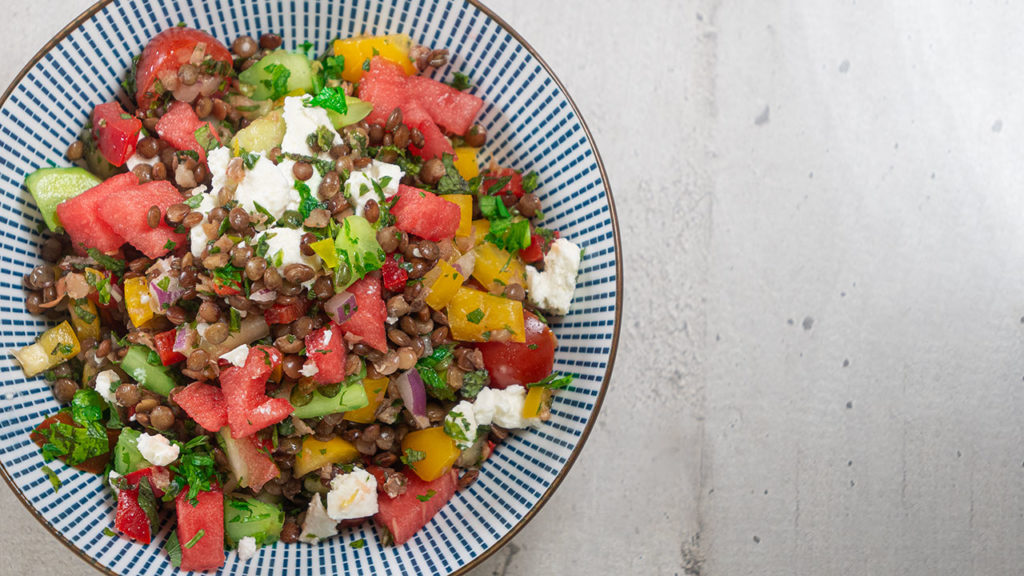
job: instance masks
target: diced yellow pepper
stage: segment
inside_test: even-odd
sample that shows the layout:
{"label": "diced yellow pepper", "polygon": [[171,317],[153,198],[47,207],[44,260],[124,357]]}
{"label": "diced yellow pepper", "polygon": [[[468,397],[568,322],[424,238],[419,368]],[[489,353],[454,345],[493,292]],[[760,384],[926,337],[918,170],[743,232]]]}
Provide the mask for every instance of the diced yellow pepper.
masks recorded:
{"label": "diced yellow pepper", "polygon": [[442,195],[441,198],[457,205],[460,209],[460,221],[458,229],[456,231],[456,237],[469,237],[473,230],[472,218],[473,208],[473,196],[466,194],[450,194],[448,195]]}
{"label": "diced yellow pepper", "polygon": [[469,180],[479,175],[479,167],[476,159],[477,149],[470,147],[459,147],[454,149],[455,157],[453,163],[457,170],[464,179]]}
{"label": "diced yellow pepper", "polygon": [[77,300],[70,300],[69,307],[71,321],[79,340],[90,339],[98,340],[100,336],[100,323],[96,307],[91,300],[85,298]]}
{"label": "diced yellow pepper", "polygon": [[152,307],[150,303],[151,297],[149,290],[148,282],[145,276],[131,278],[124,280],[124,289],[125,305],[131,321],[135,327],[141,327],[147,322],[153,318],[154,314]]}
{"label": "diced yellow pepper", "polygon": [[526,282],[524,266],[517,255],[511,255],[506,251],[490,243],[485,242],[477,246],[474,250],[476,254],[474,269],[472,275],[477,280],[492,293],[500,294],[508,284],[517,283],[525,287]]}
{"label": "diced yellow pepper", "polygon": [[15,351],[14,356],[21,365],[26,376],[31,377],[62,363],[80,352],[80,345],[72,327],[69,322],[66,321],[49,329],[41,335],[37,342]]}
{"label": "diced yellow pepper", "polygon": [[471,235],[473,239],[473,245],[476,246],[482,244],[490,229],[490,222],[484,218],[479,220],[474,220],[471,222],[472,230]]}
{"label": "diced yellow pepper", "polygon": [[344,56],[344,69],[341,77],[348,82],[359,82],[364,71],[364,64],[375,55],[400,65],[407,76],[417,73],[416,67],[409,57],[411,42],[410,36],[403,34],[395,34],[386,36],[368,37],[359,37],[335,40],[333,46],[334,56]]}
{"label": "diced yellow pepper", "polygon": [[348,463],[359,459],[360,454],[354,445],[341,438],[336,437],[323,443],[312,436],[306,436],[303,440],[301,451],[297,454],[293,469],[293,476],[297,478],[320,468],[326,464]]}
{"label": "diced yellow pepper", "polygon": [[309,246],[323,261],[325,266],[332,269],[337,268],[339,261],[334,239],[328,237],[318,241],[309,244]]}
{"label": "diced yellow pepper", "polygon": [[456,340],[484,342],[503,339],[498,337],[499,331],[503,330],[508,332],[508,341],[525,342],[525,335],[523,309],[520,302],[464,287],[462,286],[448,304],[448,318],[452,338]]}
{"label": "diced yellow pepper", "polygon": [[459,457],[460,452],[453,439],[444,432],[441,426],[411,432],[406,435],[402,442],[403,454],[408,454],[407,450],[422,452],[424,456],[422,460],[412,462],[408,465],[423,481],[430,482],[440,477],[449,470]]}
{"label": "diced yellow pepper", "polygon": [[523,419],[536,418],[540,417],[545,405],[549,400],[551,396],[551,392],[550,388],[538,386],[530,388],[526,395],[522,415]]}
{"label": "diced yellow pepper", "polygon": [[385,395],[389,381],[387,377],[375,379],[364,378],[363,383],[367,397],[369,402],[367,406],[356,410],[351,410],[344,413],[344,419],[353,422],[367,424],[374,422],[377,409]]}
{"label": "diced yellow pepper", "polygon": [[444,260],[439,260],[437,265],[424,276],[424,286],[426,293],[424,300],[427,305],[436,310],[442,310],[450,301],[466,279],[460,272]]}

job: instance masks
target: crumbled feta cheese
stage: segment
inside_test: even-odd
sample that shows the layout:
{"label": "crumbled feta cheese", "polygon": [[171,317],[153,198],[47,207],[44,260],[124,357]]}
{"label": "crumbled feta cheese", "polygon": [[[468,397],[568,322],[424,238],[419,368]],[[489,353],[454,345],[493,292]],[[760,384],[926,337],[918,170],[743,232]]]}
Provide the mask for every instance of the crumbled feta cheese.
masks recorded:
{"label": "crumbled feta cheese", "polygon": [[355,468],[351,473],[343,474],[334,477],[331,483],[331,489],[327,496],[327,514],[333,520],[337,521],[367,517],[378,513],[377,490],[377,483],[374,476],[361,468]]}
{"label": "crumbled feta cheese", "polygon": [[539,308],[561,315],[567,314],[571,304],[581,260],[581,250],[577,245],[561,237],[554,242],[544,260],[545,271],[541,272],[531,266],[527,266],[527,284],[529,301]]}
{"label": "crumbled feta cheese", "polygon": [[245,176],[235,189],[234,199],[250,213],[258,212],[255,206],[256,202],[275,218],[280,218],[286,210],[298,210],[301,198],[294,186],[294,178],[289,178],[284,175],[273,162],[261,154],[251,170],[246,171]]}
{"label": "crumbled feta cheese", "polygon": [[119,496],[119,492],[120,490],[117,485],[117,479],[123,476],[112,469],[110,469],[108,477],[108,483],[115,494],[115,496]]}
{"label": "crumbled feta cheese", "polygon": [[527,419],[523,417],[523,410],[525,403],[526,391],[523,386],[514,385],[501,390],[486,388],[481,390],[473,404],[474,414],[478,425],[489,425],[493,423],[508,429],[524,428],[540,421],[535,418]]}
{"label": "crumbled feta cheese", "polygon": [[307,543],[314,544],[323,539],[328,538],[337,534],[337,521],[329,517],[319,494],[315,494],[311,500],[303,523],[300,540]]}
{"label": "crumbled feta cheese", "polygon": [[220,358],[237,367],[244,367],[249,351],[249,347],[247,344],[243,344],[221,355]]}
{"label": "crumbled feta cheese", "polygon": [[137,447],[142,456],[151,464],[158,466],[167,466],[177,459],[179,455],[179,446],[171,444],[165,436],[159,434],[151,435],[143,432],[137,440]]}
{"label": "crumbled feta cheese", "polygon": [[[144,164],[151,166],[155,165],[156,163],[160,161],[160,156],[156,155],[151,158],[146,158],[141,155],[136,147],[136,150],[133,155],[126,160],[126,166],[129,171],[133,171],[136,166]],[[140,133],[138,138],[138,142],[141,142],[145,137]]]}
{"label": "crumbled feta cheese", "polygon": [[445,418],[443,428],[446,433],[456,441],[457,446],[461,449],[467,449],[474,445],[477,435],[478,429],[478,425],[475,414],[474,406],[471,402],[463,400],[448,413]]}
{"label": "crumbled feta cheese", "polygon": [[[399,184],[405,173],[396,165],[390,164],[373,160],[370,165],[361,170],[352,171],[345,183],[345,195],[356,214],[362,216],[366,205],[370,199],[380,200],[374,189],[372,181],[376,181],[380,184],[385,197],[389,197],[397,193]],[[385,185],[384,178],[389,178]]]}
{"label": "crumbled feta cheese", "polygon": [[[284,103],[283,118],[286,128],[281,147],[281,152],[309,156],[313,155],[311,150],[307,143],[307,139],[310,134],[316,132],[318,128],[323,127],[329,130],[334,136],[336,141],[341,139],[331,122],[326,110],[318,107],[306,107],[305,102],[310,96],[285,97]],[[320,154],[320,158],[329,158],[329,154],[325,151]]]}
{"label": "crumbled feta cheese", "polygon": [[211,185],[212,191],[215,195],[225,186],[227,178],[227,168],[232,157],[229,147],[220,147],[208,152],[207,157],[207,163],[209,172],[211,176]]}
{"label": "crumbled feta cheese", "polygon": [[119,404],[116,399],[115,391],[120,385],[120,378],[118,374],[112,370],[106,370],[97,374],[95,384],[95,391],[101,395],[106,400],[111,403]]}
{"label": "crumbled feta cheese", "polygon": [[240,560],[247,561],[254,557],[258,549],[255,538],[251,536],[245,536],[239,540],[237,550],[238,555]]}
{"label": "crumbled feta cheese", "polygon": [[303,229],[292,229],[291,228],[273,228],[255,235],[250,242],[250,246],[256,247],[260,242],[261,238],[266,237],[267,250],[264,257],[269,265],[274,265],[281,271],[290,264],[295,263],[305,264],[316,270],[321,269],[321,260],[317,255],[306,256],[301,253],[301,239],[304,233]]}
{"label": "crumbled feta cheese", "polygon": [[207,214],[217,207],[217,201],[214,193],[203,194],[200,205],[193,211],[198,212],[204,215],[204,219],[199,225],[195,226],[190,229],[190,237],[191,251],[194,257],[199,258],[206,248],[210,238],[216,234],[216,230],[213,224],[206,219]]}
{"label": "crumbled feta cheese", "polygon": [[312,377],[319,373],[319,369],[315,362],[311,360],[307,360],[303,365],[303,366],[300,370],[300,375],[307,377]]}

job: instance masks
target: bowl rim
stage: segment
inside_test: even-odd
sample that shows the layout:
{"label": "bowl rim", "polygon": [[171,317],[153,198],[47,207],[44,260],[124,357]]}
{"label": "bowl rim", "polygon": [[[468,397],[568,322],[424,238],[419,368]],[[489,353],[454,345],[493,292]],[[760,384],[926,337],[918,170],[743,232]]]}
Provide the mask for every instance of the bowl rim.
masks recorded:
{"label": "bowl rim", "polygon": [[[604,164],[593,136],[577,105],[555,72],[532,45],[513,27],[480,0],[463,0],[479,10],[496,23],[526,49],[549,75],[566,99],[579,122],[591,148],[604,186],[612,228],[616,259],[615,264],[616,278],[615,321],[606,370],[591,415],[576,445],[559,472],[531,509],[504,535],[479,555],[454,572],[449,576],[463,576],[481,564],[515,537],[533,518],[550,499],[574,465],[593,428],[607,393],[615,362],[620,335],[624,288],[621,235],[614,200]],[[114,0],[98,0],[59,31],[39,49],[13,79],[0,97],[0,108],[5,104],[15,89],[35,65],[59,43]],[[111,576],[120,576],[87,554],[46,520],[31,503],[0,461],[0,475],[21,503],[43,527],[74,554],[101,573]],[[448,0],[454,4],[457,0]]]}

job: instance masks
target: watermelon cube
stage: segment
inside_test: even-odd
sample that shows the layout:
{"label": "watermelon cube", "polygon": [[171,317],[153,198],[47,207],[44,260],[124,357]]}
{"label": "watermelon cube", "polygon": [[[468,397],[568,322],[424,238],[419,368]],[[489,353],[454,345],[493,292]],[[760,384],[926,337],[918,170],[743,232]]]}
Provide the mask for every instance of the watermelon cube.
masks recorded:
{"label": "watermelon cube", "polygon": [[379,512],[374,517],[377,524],[389,532],[395,545],[401,545],[411,539],[413,535],[429,522],[432,517],[445,506],[455,493],[458,479],[456,470],[452,470],[431,482],[424,481],[415,474],[407,474],[408,482],[406,492],[393,499],[383,496],[378,499]]}
{"label": "watermelon cube", "polygon": [[421,149],[414,146],[410,146],[410,151],[415,155],[426,160],[433,158],[439,158],[446,154],[450,154],[454,155],[454,149],[449,139],[443,134],[438,126],[431,120],[426,120],[419,123],[416,127],[424,136],[424,145]]}
{"label": "watermelon cube", "polygon": [[243,465],[244,484],[255,492],[259,492],[266,483],[280,475],[280,470],[264,448],[263,450],[251,437],[245,437],[232,440]]}
{"label": "watermelon cube", "polygon": [[267,347],[259,346],[251,348],[244,367],[231,366],[220,373],[221,388],[225,399],[227,418],[233,438],[242,438],[283,420],[295,410],[287,399],[279,398],[271,398],[266,395],[266,382],[274,368],[281,360],[280,353]]}
{"label": "watermelon cube", "polygon": [[390,210],[396,221],[395,226],[405,232],[436,242],[454,237],[461,219],[461,211],[458,205],[447,201],[433,193],[410,186],[399,184],[398,199]]}
{"label": "watermelon cube", "polygon": [[212,432],[218,431],[228,423],[227,408],[223,392],[220,388],[200,382],[194,382],[174,395],[173,400],[183,410],[196,422],[206,430]]}
{"label": "watermelon cube", "polygon": [[[183,198],[174,185],[166,181],[154,181],[145,184],[111,193],[99,203],[99,214],[101,219],[118,234],[150,258],[159,258],[182,244],[186,238],[185,234],[176,232],[164,220],[167,208],[174,204],[182,202]],[[159,225],[152,229],[147,222],[147,213],[155,204],[160,210],[161,216]]]}
{"label": "watermelon cube", "polygon": [[385,329],[387,313],[382,294],[381,279],[379,273],[375,272],[357,281],[346,289],[356,297],[357,310],[349,319],[339,326],[344,333],[357,336],[370,347],[383,352],[387,352],[387,341]]}
{"label": "watermelon cube", "polygon": [[435,123],[451,133],[464,135],[469,129],[484,103],[479,97],[460,91],[448,85],[428,77],[420,76],[412,76],[407,78],[407,91],[427,112]]}
{"label": "watermelon cube", "polygon": [[224,513],[223,494],[218,487],[211,491],[199,491],[195,505],[191,503],[188,497],[188,487],[185,487],[175,499],[177,519],[177,534],[182,553],[181,571],[192,571],[213,570],[223,565],[225,560],[224,547]]}
{"label": "watermelon cube", "polygon": [[151,526],[148,517],[139,502],[139,487],[121,489],[118,493],[118,499],[115,518],[115,528],[130,538],[145,544],[149,544],[151,540]]}
{"label": "watermelon cube", "polygon": [[200,162],[206,162],[206,149],[199,141],[197,137],[197,131],[204,127],[203,135],[207,144],[220,144],[216,129],[208,122],[201,122],[192,106],[184,102],[175,102],[160,119],[156,126],[156,131],[161,138],[168,142],[178,150],[191,150],[197,154]]}
{"label": "watermelon cube", "polygon": [[59,204],[56,208],[56,212],[76,251],[80,254],[85,254],[87,248],[94,248],[106,254],[117,252],[126,240],[100,216],[101,212],[100,205],[111,194],[138,186],[138,178],[134,173],[128,172],[114,176],[81,194]]}
{"label": "watermelon cube", "polygon": [[305,345],[308,362],[313,362],[318,369],[313,378],[318,385],[329,385],[339,383],[345,379],[346,349],[341,328],[336,324],[332,323],[308,334],[305,338]]}

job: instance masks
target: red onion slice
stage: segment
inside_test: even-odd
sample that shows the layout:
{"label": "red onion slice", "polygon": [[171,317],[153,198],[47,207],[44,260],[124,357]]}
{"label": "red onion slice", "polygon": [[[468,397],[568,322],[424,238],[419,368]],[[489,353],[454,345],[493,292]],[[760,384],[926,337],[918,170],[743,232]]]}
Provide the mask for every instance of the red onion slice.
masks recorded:
{"label": "red onion slice", "polygon": [[422,429],[428,427],[430,423],[426,415],[426,397],[425,386],[417,370],[414,368],[403,373],[394,381],[398,389],[406,407],[412,415],[418,428]]}
{"label": "red onion slice", "polygon": [[327,301],[324,305],[324,310],[335,323],[340,324],[345,322],[353,316],[357,310],[357,305],[355,295],[347,291],[343,291],[336,294]]}
{"label": "red onion slice", "polygon": [[[154,298],[157,310],[164,311],[175,303],[180,299],[184,292],[177,277],[169,273],[163,273],[150,282],[150,291]],[[164,284],[167,288],[161,288],[159,284]]]}
{"label": "red onion slice", "polygon": [[250,294],[250,300],[261,303],[275,301],[278,295],[276,291],[268,288],[264,288]]}
{"label": "red onion slice", "polygon": [[186,324],[178,328],[172,349],[173,351],[187,356],[192,350],[195,341],[196,331]]}

